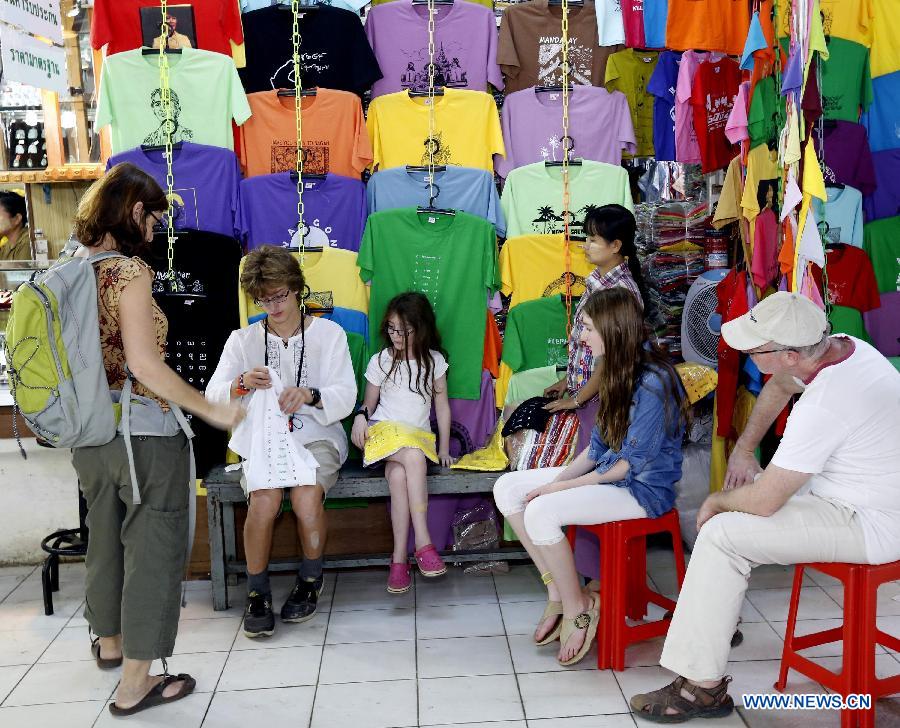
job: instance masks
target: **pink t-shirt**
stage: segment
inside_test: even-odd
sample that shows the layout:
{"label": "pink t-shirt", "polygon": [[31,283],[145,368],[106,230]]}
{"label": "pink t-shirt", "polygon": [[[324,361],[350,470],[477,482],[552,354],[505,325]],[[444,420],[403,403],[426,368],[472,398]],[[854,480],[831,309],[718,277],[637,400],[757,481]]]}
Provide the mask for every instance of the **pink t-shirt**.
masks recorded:
{"label": "pink t-shirt", "polygon": [[643,6],[644,0],[621,0],[621,7],[625,36],[625,46],[632,48],[642,48],[646,46],[644,26],[644,10]]}
{"label": "pink t-shirt", "polygon": [[[682,56],[677,83],[675,102],[675,129],[676,161],[683,163],[701,163],[699,143],[694,128],[692,107],[690,102],[694,78],[701,63],[706,62],[711,54],[707,52],[699,52],[692,50],[686,50]],[[712,54],[716,60],[722,57],[722,54]]]}
{"label": "pink t-shirt", "polygon": [[738,144],[749,138],[748,121],[748,107],[747,100],[749,92],[749,82],[742,82],[739,88],[738,94],[731,112],[728,119],[725,130],[726,138],[733,144]]}
{"label": "pink t-shirt", "polygon": [[753,281],[760,289],[764,289],[773,282],[778,272],[777,249],[777,242],[778,222],[775,214],[772,209],[767,207],[759,213],[755,221],[754,246],[751,267]]}

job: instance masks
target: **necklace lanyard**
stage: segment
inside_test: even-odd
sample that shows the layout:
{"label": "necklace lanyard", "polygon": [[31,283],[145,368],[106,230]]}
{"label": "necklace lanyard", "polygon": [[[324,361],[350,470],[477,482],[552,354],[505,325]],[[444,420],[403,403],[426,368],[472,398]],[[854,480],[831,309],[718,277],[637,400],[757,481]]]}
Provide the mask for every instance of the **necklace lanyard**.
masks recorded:
{"label": "necklace lanyard", "polygon": [[[296,376],[296,387],[301,387],[301,379],[305,355],[305,307],[301,306],[301,321],[300,325],[301,343],[301,347],[300,358]],[[264,328],[264,363],[267,369],[269,365],[268,348],[268,336],[269,332],[268,321],[267,317],[263,320]],[[288,417],[288,428],[291,433],[294,429],[295,412]],[[302,429],[303,424],[301,420],[297,419],[297,430]]]}

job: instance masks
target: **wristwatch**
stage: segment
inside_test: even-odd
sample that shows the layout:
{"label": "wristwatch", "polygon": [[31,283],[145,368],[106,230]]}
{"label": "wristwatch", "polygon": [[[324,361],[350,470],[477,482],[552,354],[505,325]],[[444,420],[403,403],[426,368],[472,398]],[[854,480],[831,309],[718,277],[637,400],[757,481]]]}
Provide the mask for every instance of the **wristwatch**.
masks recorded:
{"label": "wristwatch", "polygon": [[310,388],[310,392],[312,396],[312,398],[309,403],[310,406],[314,407],[318,405],[321,401],[321,393],[319,389],[315,388]]}
{"label": "wristwatch", "polygon": [[355,414],[355,416],[363,415],[368,422],[369,418],[369,413],[367,408],[364,405],[359,407]]}

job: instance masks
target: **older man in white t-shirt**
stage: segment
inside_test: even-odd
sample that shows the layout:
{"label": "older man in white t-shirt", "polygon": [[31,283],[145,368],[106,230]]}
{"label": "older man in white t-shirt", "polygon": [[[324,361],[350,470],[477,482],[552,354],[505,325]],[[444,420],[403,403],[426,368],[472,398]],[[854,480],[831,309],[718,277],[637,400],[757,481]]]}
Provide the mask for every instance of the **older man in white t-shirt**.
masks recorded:
{"label": "older man in white t-shirt", "polygon": [[[777,292],[721,328],[724,339],[733,348],[748,353],[761,372],[773,375],[761,392],[748,423],[729,460],[725,491],[710,495],[698,513],[699,534],[659,663],[679,676],[672,684],[651,693],[634,696],[630,703],[636,715],[658,722],[729,715],[733,708],[725,674],[734,627],[737,622],[752,567],[761,564],[789,564],[813,562],[884,563],[900,559],[900,393],[900,373],[872,346],[851,336],[828,336],[825,313],[808,299],[795,293]],[[769,466],[763,472],[752,453],[790,399],[800,395],[793,405],[782,440]]]}

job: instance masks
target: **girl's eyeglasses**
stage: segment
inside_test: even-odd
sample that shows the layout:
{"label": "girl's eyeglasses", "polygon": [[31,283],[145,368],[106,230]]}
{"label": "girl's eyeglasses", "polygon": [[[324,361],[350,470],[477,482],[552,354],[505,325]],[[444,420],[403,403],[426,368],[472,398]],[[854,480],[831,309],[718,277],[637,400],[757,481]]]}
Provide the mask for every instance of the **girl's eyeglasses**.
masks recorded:
{"label": "girl's eyeglasses", "polygon": [[261,308],[279,304],[285,301],[293,293],[289,290],[282,293],[276,294],[267,298],[262,298],[254,299],[254,304]]}
{"label": "girl's eyeglasses", "polygon": [[413,328],[400,329],[396,329],[392,326],[388,325],[386,330],[387,330],[388,335],[395,335],[400,336],[405,334],[407,337],[412,335],[414,332]]}

